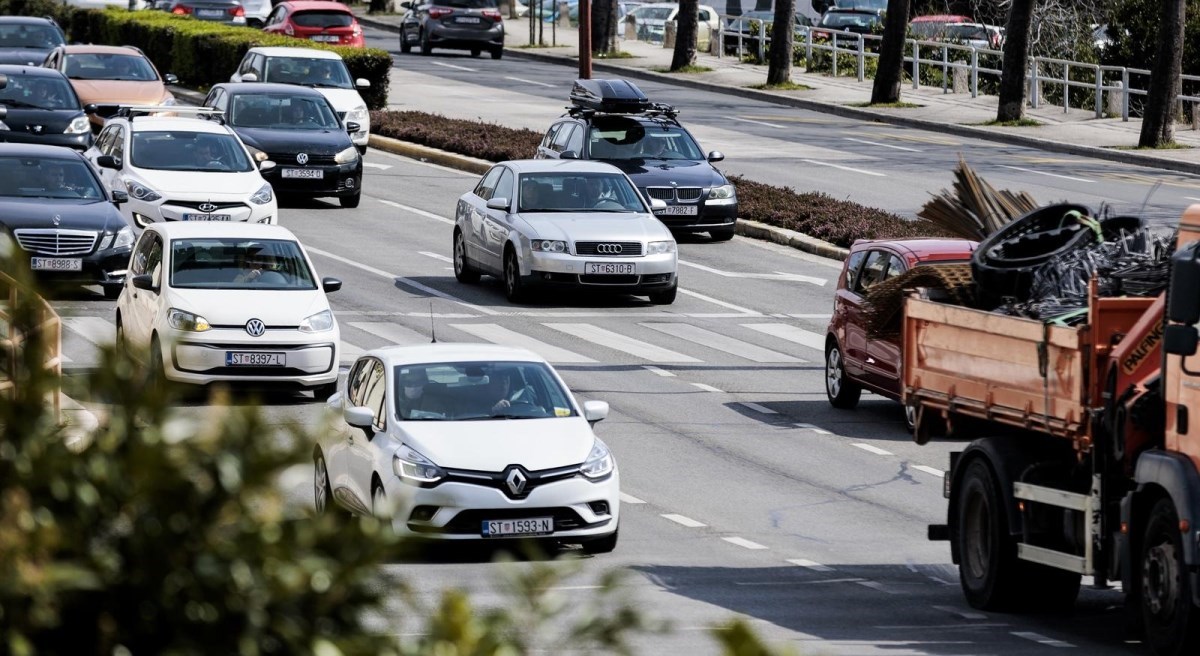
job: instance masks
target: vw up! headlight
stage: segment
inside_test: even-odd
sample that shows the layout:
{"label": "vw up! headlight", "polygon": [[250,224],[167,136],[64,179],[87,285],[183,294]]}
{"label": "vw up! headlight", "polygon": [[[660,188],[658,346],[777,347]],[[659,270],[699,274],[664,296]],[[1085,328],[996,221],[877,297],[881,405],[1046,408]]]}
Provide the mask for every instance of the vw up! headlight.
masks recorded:
{"label": "vw up! headlight", "polygon": [[201,332],[208,331],[211,327],[207,319],[199,315],[176,308],[169,308],[167,315],[167,319],[168,323],[172,328],[183,331],[194,332]]}
{"label": "vw up! headlight", "polygon": [[312,333],[325,332],[333,329],[334,323],[334,319],[331,310],[326,310],[305,318],[299,325],[299,331],[307,333]]}
{"label": "vw up! headlight", "polygon": [[446,472],[420,453],[406,445],[402,445],[393,457],[393,471],[404,482],[416,485],[427,486],[438,482],[446,476]]}
{"label": "vw up! headlight", "polygon": [[355,122],[364,127],[369,119],[369,112],[365,105],[362,105],[347,112],[345,119],[345,122]]}

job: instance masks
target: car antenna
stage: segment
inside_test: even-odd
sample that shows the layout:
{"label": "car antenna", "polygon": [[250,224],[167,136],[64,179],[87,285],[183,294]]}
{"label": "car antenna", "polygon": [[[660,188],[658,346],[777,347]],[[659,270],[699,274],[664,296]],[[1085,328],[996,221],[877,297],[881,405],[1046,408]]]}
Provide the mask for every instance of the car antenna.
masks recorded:
{"label": "car antenna", "polygon": [[436,336],[436,325],[434,320],[433,307],[432,300],[430,300],[430,309],[431,331],[431,337],[432,335],[431,343],[437,343]]}

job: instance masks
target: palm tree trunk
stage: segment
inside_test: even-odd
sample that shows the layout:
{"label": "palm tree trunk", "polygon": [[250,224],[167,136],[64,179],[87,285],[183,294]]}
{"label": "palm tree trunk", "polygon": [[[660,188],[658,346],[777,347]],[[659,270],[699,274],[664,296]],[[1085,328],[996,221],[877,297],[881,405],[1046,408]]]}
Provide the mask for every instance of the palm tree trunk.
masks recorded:
{"label": "palm tree trunk", "polygon": [[[768,64],[767,85],[780,85],[791,81],[791,73],[793,61],[793,46],[794,38],[793,15],[795,11],[795,0],[777,0],[773,21],[770,27],[770,48],[768,56]],[[766,34],[760,34],[761,39]]]}
{"label": "palm tree trunk", "polygon": [[1024,116],[1026,92],[1026,74],[1028,61],[1029,31],[1034,0],[1012,0],[1007,22],[1002,67],[997,120],[1003,122],[1021,120]]}
{"label": "palm tree trunk", "polygon": [[910,0],[889,0],[886,16],[878,67],[873,84],[871,104],[892,103],[899,103],[903,71],[903,59],[909,20]]}
{"label": "palm tree trunk", "polygon": [[1139,141],[1139,148],[1156,148],[1172,143],[1174,139],[1174,130],[1176,99],[1181,90],[1181,82],[1186,0],[1161,0],[1161,11],[1159,19],[1158,46],[1147,95],[1147,99]]}
{"label": "palm tree trunk", "polygon": [[676,18],[677,27],[672,61],[670,71],[676,71],[694,65],[696,56],[699,0],[681,0]]}

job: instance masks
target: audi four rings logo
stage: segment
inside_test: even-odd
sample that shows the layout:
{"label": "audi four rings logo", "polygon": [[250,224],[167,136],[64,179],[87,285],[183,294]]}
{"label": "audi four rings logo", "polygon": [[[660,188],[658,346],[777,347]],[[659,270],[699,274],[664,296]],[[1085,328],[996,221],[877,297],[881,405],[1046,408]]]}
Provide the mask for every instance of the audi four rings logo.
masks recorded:
{"label": "audi four rings logo", "polygon": [[262,336],[265,332],[266,328],[264,322],[258,319],[251,319],[245,324],[245,329],[248,334],[254,337]]}
{"label": "audi four rings logo", "polygon": [[518,469],[512,468],[505,479],[507,485],[510,491],[514,495],[520,495],[525,489],[529,479]]}
{"label": "audi four rings logo", "polygon": [[202,212],[211,212],[217,209],[217,205],[210,203],[202,203],[198,205],[198,209]]}
{"label": "audi four rings logo", "polygon": [[616,255],[622,253],[623,249],[622,245],[618,244],[599,244],[596,248],[596,253],[603,254]]}
{"label": "audi four rings logo", "polygon": [[298,164],[304,165],[308,163],[309,159],[309,154],[301,152],[295,157]]}

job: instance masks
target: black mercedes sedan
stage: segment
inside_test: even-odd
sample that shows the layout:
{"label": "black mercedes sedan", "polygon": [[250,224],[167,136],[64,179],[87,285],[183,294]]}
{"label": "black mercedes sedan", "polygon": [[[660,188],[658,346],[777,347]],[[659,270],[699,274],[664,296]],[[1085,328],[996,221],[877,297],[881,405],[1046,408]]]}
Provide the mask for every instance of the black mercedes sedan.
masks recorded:
{"label": "black mercedes sedan", "polygon": [[257,161],[275,161],[276,167],[262,172],[277,194],[313,197],[337,197],[343,209],[358,207],[361,197],[362,159],[350,136],[361,128],[357,123],[340,121],[336,112],[319,90],[294,84],[252,83],[226,83],[214,85],[203,104],[223,111],[227,122],[244,142]]}
{"label": "black mercedes sedan", "polygon": [[115,205],[127,201],[126,192],[114,191],[108,195],[95,171],[79,152],[59,147],[27,144],[0,144],[0,227],[15,239],[34,274],[48,285],[101,285],[106,298],[115,299],[120,292],[134,241],[133,231]]}
{"label": "black mercedes sedan", "polygon": [[65,37],[61,28],[52,18],[27,16],[0,16],[0,64],[14,64],[34,66],[40,66],[53,48],[65,44]]}
{"label": "black mercedes sedan", "polygon": [[6,115],[0,118],[0,142],[46,144],[85,150],[93,144],[93,136],[85,110],[68,79],[58,70],[30,66],[0,65],[0,75],[7,76],[7,84],[0,89],[0,106],[4,106]]}

